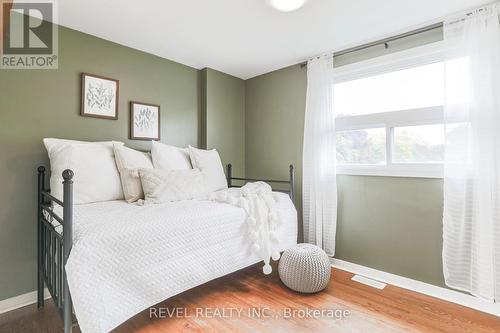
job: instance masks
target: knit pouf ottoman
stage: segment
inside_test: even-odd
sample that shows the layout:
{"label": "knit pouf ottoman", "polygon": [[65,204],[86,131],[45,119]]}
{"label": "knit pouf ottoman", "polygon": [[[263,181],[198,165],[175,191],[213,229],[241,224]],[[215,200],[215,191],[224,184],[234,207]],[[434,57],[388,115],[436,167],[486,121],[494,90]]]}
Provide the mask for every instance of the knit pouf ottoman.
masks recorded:
{"label": "knit pouf ottoman", "polygon": [[310,244],[302,243],[288,249],[283,253],[279,262],[278,270],[281,281],[289,288],[295,291],[303,293],[315,293],[324,289],[330,280],[331,272],[331,264],[328,256],[320,247]]}

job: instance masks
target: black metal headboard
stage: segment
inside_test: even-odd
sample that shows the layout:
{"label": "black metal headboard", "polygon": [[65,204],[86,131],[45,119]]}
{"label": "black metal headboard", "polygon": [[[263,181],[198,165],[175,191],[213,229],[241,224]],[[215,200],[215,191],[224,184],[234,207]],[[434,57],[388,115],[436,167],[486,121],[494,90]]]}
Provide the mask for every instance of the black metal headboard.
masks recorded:
{"label": "black metal headboard", "polygon": [[288,185],[288,189],[285,190],[281,189],[274,189],[272,190],[289,194],[290,197],[293,203],[294,199],[294,189],[295,183],[294,179],[295,173],[293,165],[289,165],[289,180],[279,180],[261,179],[247,178],[237,177],[233,177],[232,172],[232,165],[228,163],[226,175],[228,187],[241,187],[241,186],[233,184],[233,181],[241,181],[245,183],[250,182],[258,181],[262,181],[268,183],[272,186],[272,184],[284,184]]}

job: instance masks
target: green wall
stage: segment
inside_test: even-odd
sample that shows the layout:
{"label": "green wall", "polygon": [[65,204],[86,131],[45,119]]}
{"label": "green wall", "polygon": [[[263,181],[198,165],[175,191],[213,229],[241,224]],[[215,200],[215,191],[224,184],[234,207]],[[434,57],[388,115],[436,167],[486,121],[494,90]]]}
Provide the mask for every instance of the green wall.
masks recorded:
{"label": "green wall", "polygon": [[201,138],[202,146],[209,149],[216,148],[220,155],[224,166],[228,163],[233,164],[234,175],[245,176],[245,81],[227,74],[212,69],[206,68],[201,72],[202,80],[202,106],[201,125],[202,131]]}
{"label": "green wall", "polygon": [[[338,176],[338,217],[336,258],[440,286],[444,286],[441,260],[442,236],[442,180],[434,179],[388,177]],[[296,65],[251,79],[246,81],[246,175],[287,178],[287,163],[293,163],[297,168],[297,179],[298,190],[296,203],[301,209],[301,174],[303,133],[306,89],[306,69]]]}
{"label": "green wall", "polygon": [[[302,204],[302,149],[306,85],[306,72],[297,65],[254,78],[246,81],[245,137],[245,152],[246,176],[279,179],[288,179],[288,165],[293,164],[296,171],[296,186],[295,203],[300,213]],[[302,234],[301,214],[299,214],[299,235]]]}

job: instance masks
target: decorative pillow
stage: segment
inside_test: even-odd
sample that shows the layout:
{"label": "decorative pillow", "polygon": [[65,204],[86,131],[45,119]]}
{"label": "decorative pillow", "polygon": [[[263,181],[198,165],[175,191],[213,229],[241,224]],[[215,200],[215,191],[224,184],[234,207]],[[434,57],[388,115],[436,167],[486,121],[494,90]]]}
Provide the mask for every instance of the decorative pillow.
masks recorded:
{"label": "decorative pillow", "polygon": [[205,150],[199,149],[189,146],[189,152],[192,164],[194,168],[198,168],[202,173],[204,177],[206,190],[209,192],[213,192],[219,190],[227,188],[227,180],[225,176],[221,160],[217,150]]}
{"label": "decorative pillow", "polygon": [[124,199],[120,178],[114,157],[112,142],[86,142],[69,140],[51,139],[44,139],[43,141],[49,156],[51,168],[51,176],[50,180],[51,194],[60,200],[63,198],[62,173],[65,169],[70,169],[74,171],[74,176],[73,199],[75,204],[80,204],[103,201],[120,200]]}
{"label": "decorative pillow", "polygon": [[145,196],[145,204],[157,203],[161,203],[199,198],[205,197],[207,193],[204,186],[204,179],[199,169],[179,170],[151,169],[140,169],[139,172]]}
{"label": "decorative pillow", "polygon": [[113,141],[114,154],[116,163],[120,176],[125,200],[130,203],[140,199],[144,199],[144,195],[138,169],[152,169],[153,167],[150,154],[141,152],[124,146]]}
{"label": "decorative pillow", "polygon": [[152,145],[151,152],[153,164],[155,169],[178,170],[185,170],[192,169],[188,149],[179,148],[174,146],[167,145],[156,141],[152,141]]}

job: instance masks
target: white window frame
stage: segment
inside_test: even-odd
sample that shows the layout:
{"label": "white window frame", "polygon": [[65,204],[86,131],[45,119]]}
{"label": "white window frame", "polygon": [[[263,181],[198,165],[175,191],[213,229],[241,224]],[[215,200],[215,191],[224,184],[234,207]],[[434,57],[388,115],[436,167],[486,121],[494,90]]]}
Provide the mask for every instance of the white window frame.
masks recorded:
{"label": "white window frame", "polygon": [[[410,126],[444,124],[443,106],[407,110],[351,116],[336,117],[336,132],[373,128],[386,128],[386,165],[337,164],[337,174],[352,175],[436,178],[443,178],[443,163],[393,163],[392,159],[393,151],[393,128]],[[334,70],[335,75],[334,84],[410,68],[445,61],[442,41],[423,46],[339,67]]]}

